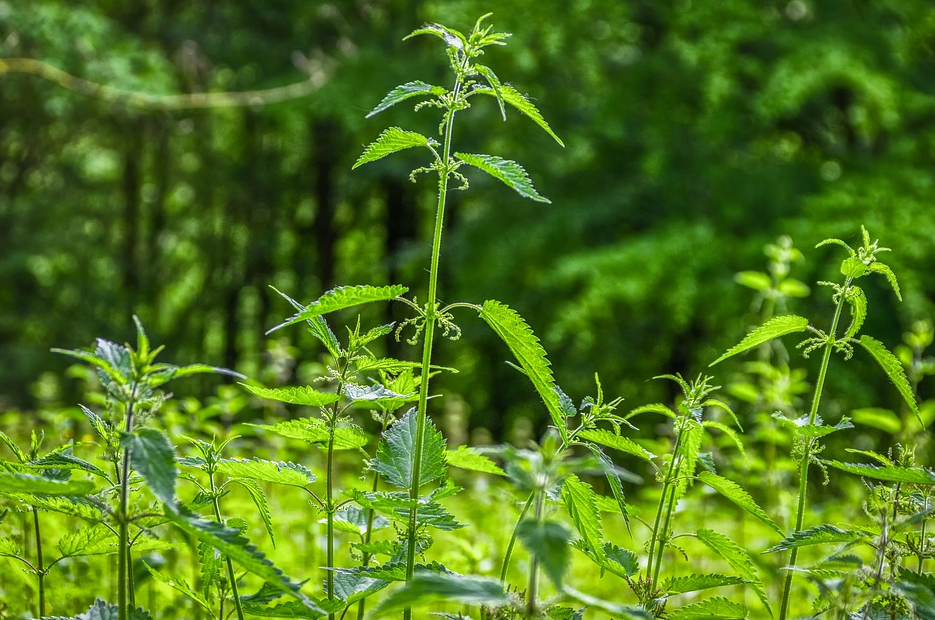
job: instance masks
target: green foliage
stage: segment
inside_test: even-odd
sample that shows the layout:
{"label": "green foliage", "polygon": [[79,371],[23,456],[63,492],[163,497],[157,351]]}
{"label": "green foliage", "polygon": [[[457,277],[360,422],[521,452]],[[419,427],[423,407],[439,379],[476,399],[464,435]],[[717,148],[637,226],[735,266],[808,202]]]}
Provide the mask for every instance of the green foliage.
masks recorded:
{"label": "green foliage", "polygon": [[[87,611],[71,618],[57,617],[47,617],[47,620],[116,620],[120,616],[117,606],[111,605],[98,598]],[[127,620],[150,620],[151,617],[149,613],[140,608],[130,609],[127,615]]]}
{"label": "green foliage", "polygon": [[858,532],[842,529],[830,524],[823,524],[797,532],[786,538],[779,544],[768,549],[767,552],[784,551],[801,547],[822,544],[844,542],[851,542],[861,536]]}
{"label": "green foliage", "polygon": [[875,359],[895,386],[920,423],[924,426],[914,394],[899,360],[880,342],[864,333],[858,341]]}
{"label": "green foliage", "polygon": [[488,578],[440,573],[420,573],[399,589],[395,590],[379,604],[373,613],[375,617],[382,617],[393,611],[408,607],[421,607],[440,602],[452,602],[467,605],[481,605],[496,606],[509,604],[512,600],[511,596],[504,591],[501,582]]}
{"label": "green foliage", "polygon": [[142,428],[121,437],[121,447],[129,453],[130,463],[134,470],[141,474],[149,487],[159,500],[169,506],[176,506],[175,487],[177,475],[175,464],[175,451],[165,434],[155,429],[147,428]]}
{"label": "green foliage", "polygon": [[430,147],[437,144],[433,141],[417,132],[405,131],[397,127],[392,127],[383,131],[378,138],[365,149],[353,166],[354,169],[366,163],[375,161],[394,153],[410,148],[419,146]]}
{"label": "green foliage", "polygon": [[320,316],[344,309],[378,301],[385,301],[394,299],[406,293],[408,289],[401,285],[383,286],[358,285],[337,287],[325,293],[317,300],[301,308],[297,314],[286,321],[268,331],[272,332],[303,321],[308,321]]}
{"label": "green foliage", "polygon": [[740,485],[726,478],[707,471],[698,473],[698,479],[741,508],[766,524],[782,537],[783,531]]}
{"label": "green foliage", "polygon": [[751,332],[739,343],[731,348],[711,364],[711,367],[732,356],[756,347],[769,341],[790,333],[801,332],[806,330],[809,324],[808,319],[793,315],[782,315],[771,319]]}
{"label": "green foliage", "polygon": [[759,577],[749,553],[742,548],[727,536],[718,532],[706,528],[702,528],[694,532],[697,538],[726,561],[748,585],[755,593],[772,617],[772,609],[764,588],[763,583]]}
{"label": "green foliage", "polygon": [[747,608],[742,604],[734,602],[722,597],[712,597],[700,602],[687,605],[676,610],[669,616],[673,620],[744,620],[748,613]]}
{"label": "green foliage", "polygon": [[556,587],[561,588],[564,576],[570,564],[570,533],[561,523],[554,521],[545,521],[525,520],[520,522],[516,528],[517,536],[529,552],[534,555]]}
{"label": "green foliage", "polygon": [[321,407],[336,402],[340,399],[340,395],[331,393],[317,391],[310,386],[271,389],[245,384],[241,384],[249,391],[260,398],[304,406]]}
{"label": "green foliage", "polygon": [[[407,489],[413,485],[412,456],[415,444],[417,417],[414,410],[410,410],[383,434],[374,459],[370,463],[370,469],[381,474],[386,481],[396,487]],[[418,487],[445,476],[447,472],[446,455],[446,443],[440,432],[427,420],[422,451],[422,465]]]}
{"label": "green foliage", "polygon": [[216,472],[235,478],[245,478],[253,480],[299,487],[303,487],[315,481],[316,477],[312,472],[302,465],[294,463],[269,461],[255,457],[251,459],[222,459],[217,462]]}
{"label": "green foliage", "polygon": [[460,446],[456,449],[447,451],[445,459],[448,465],[470,471],[492,474],[500,476],[505,476],[505,472],[496,463],[473,448],[469,446]]}
{"label": "green foliage", "polygon": [[505,159],[495,156],[483,154],[471,154],[458,152],[453,155],[461,162],[479,169],[499,180],[525,198],[544,203],[552,203],[548,199],[540,195],[533,186],[525,169],[514,161]]}

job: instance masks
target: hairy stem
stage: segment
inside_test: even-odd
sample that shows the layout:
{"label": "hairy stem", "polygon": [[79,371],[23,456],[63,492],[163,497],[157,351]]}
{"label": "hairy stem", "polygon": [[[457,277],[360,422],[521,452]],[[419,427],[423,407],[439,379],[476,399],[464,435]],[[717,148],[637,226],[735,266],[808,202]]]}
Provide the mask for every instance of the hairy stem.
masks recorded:
{"label": "hairy stem", "polygon": [[[231,594],[234,602],[238,620],[244,620],[244,617],[238,589],[236,576],[232,562],[230,558],[226,557],[226,561],[229,579],[231,586]],[[211,493],[213,500],[213,506],[216,519],[219,524],[223,524],[219,504],[219,499],[216,492],[216,487],[213,472],[209,475]],[[221,602],[222,606],[219,617],[223,618],[223,596]]]}
{"label": "hairy stem", "polygon": [[505,583],[513,549],[516,541],[518,527],[527,513],[535,498],[535,492],[532,492],[523,507],[512,530],[511,536],[503,559],[500,576],[500,582]]}
{"label": "hairy stem", "polygon": [[[823,356],[814,392],[808,423],[812,425],[816,421],[831,355],[834,347],[837,329],[845,301],[846,295],[853,278],[847,278],[838,301],[827,342],[824,348]],[[803,526],[807,492],[808,475],[809,467],[812,456],[811,451],[817,442],[811,439],[804,442],[803,453],[799,468],[799,476],[800,480],[797,504],[795,527],[793,533],[801,532]],[[793,569],[796,565],[798,552],[798,548],[793,548],[790,556],[784,581],[779,620],[786,620],[793,576]]]}
{"label": "hairy stem", "polygon": [[[368,510],[367,519],[367,528],[364,537],[364,544],[370,543],[372,536],[372,532],[375,510],[371,508]],[[364,618],[364,614],[366,607],[366,597],[359,601],[357,618],[361,620]],[[373,477],[372,492],[376,493],[379,485],[379,474],[375,473]],[[369,552],[364,552],[361,565],[367,567],[372,556]]]}
{"label": "hairy stem", "polygon": [[37,561],[36,572],[38,579],[38,618],[45,617],[46,603],[44,581],[46,573],[44,566],[41,533],[37,507],[32,507],[33,519],[36,544]]}
{"label": "hairy stem", "polygon": [[[536,604],[538,581],[539,558],[537,554],[533,554],[532,565],[531,563],[529,578],[529,586],[527,592],[527,618],[534,618],[536,611]],[[542,519],[544,491],[540,490],[535,492],[536,500],[535,519],[536,523],[540,523]]]}
{"label": "hairy stem", "polygon": [[[429,288],[426,306],[422,361],[421,366],[420,391],[410,493],[412,504],[407,531],[407,558],[406,581],[410,581],[413,575],[416,548],[417,508],[421,478],[422,456],[429,384],[431,370],[432,350],[437,317],[437,292],[438,268],[450,170],[452,132],[456,109],[452,107],[446,112],[444,143],[441,156],[438,187],[438,198],[433,238],[431,261],[429,273]],[[452,100],[458,100],[462,85],[462,76],[458,74],[452,93]],[[404,610],[404,620],[411,620],[412,615],[411,608],[407,606]]]}
{"label": "hairy stem", "polygon": [[663,481],[663,489],[659,501],[652,530],[648,558],[647,575],[658,575],[658,569],[653,573],[654,557],[657,542],[659,546],[659,559],[657,565],[661,563],[665,542],[660,535],[660,524],[662,517],[664,507],[666,504],[666,497],[669,491],[675,467],[682,441],[683,431],[679,430],[677,434],[671,460],[667,472]]}
{"label": "hairy stem", "polygon": [[[334,440],[335,434],[335,419],[330,425],[327,452],[326,479],[326,504],[327,536],[326,563],[328,598],[331,602],[334,598],[334,572],[330,569],[334,567],[334,515],[335,511],[333,497]],[[335,620],[335,614],[329,612],[329,620]]]}
{"label": "hairy stem", "polygon": [[[120,484],[119,507],[117,516],[119,529],[118,530],[118,620],[127,620],[128,614],[128,567],[129,537],[129,520],[128,516],[129,504],[129,486],[130,452],[129,448],[124,448],[120,473]],[[136,386],[134,385],[126,407],[125,431],[126,435],[132,432]]]}

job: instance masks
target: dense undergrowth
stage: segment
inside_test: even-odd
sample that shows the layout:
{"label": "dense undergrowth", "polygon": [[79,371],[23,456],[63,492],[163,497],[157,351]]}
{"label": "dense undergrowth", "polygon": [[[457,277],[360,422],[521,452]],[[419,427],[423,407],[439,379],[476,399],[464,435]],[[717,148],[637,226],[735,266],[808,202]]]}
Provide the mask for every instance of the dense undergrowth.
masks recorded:
{"label": "dense undergrowth", "polygon": [[[429,160],[411,174],[435,175],[438,192],[426,299],[419,300],[403,285],[337,287],[306,304],[280,293],[295,312],[274,330],[306,329],[321,346],[307,353],[321,371],[300,386],[262,385],[233,371],[200,364],[181,366],[164,363],[138,320],[136,343],[122,345],[102,338],[88,351],[58,351],[86,363],[89,391],[81,408],[4,418],[0,553],[13,569],[0,573],[1,617],[143,618],[356,617],[586,618],[935,618],[935,578],[928,571],[933,548],[928,526],[935,475],[924,466],[929,450],[922,433],[935,408],[916,399],[918,385],[934,368],[924,351],[932,342],[932,326],[921,323],[895,351],[861,330],[870,309],[863,287],[888,286],[899,298],[899,285],[878,242],[864,228],[856,243],[820,239],[815,254],[840,264],[840,282],[818,282],[829,299],[828,315],[806,318],[790,313],[795,299],[811,293],[791,272],[801,254],[787,238],[767,247],[768,270],[738,273],[737,282],[756,291],[760,325],[694,378],[661,373],[679,392],[673,403],[630,404],[605,390],[597,373],[591,395],[566,395],[556,382],[548,356],[524,318],[500,300],[442,303],[438,280],[448,194],[468,187],[468,170],[484,172],[530,200],[548,203],[516,161],[457,150],[456,117],[485,99],[502,113],[523,115],[563,144],[532,102],[481,61],[509,35],[491,30],[481,17],[469,35],[432,23],[411,34],[438,38],[451,65],[451,88],[413,80],[391,91],[370,114],[414,98],[417,110],[439,114],[438,139],[391,126],[365,149],[354,167],[412,148]],[[489,327],[504,343],[504,356],[529,382],[529,399],[548,412],[551,424],[537,440],[523,445],[455,446],[444,438],[449,423],[432,391],[432,377],[458,370],[435,365],[433,354],[439,339],[457,340],[469,320]],[[874,408],[825,390],[828,373],[846,372],[842,363],[859,354],[886,375],[904,404],[899,411]],[[193,374],[217,372],[238,377],[213,403],[172,400],[167,384]],[[361,305],[401,303],[411,316],[398,324],[366,325],[354,313]],[[385,338],[405,339],[413,346],[415,362],[382,356]],[[861,426],[891,435],[891,450],[875,451],[859,444]],[[821,358],[814,377],[801,370],[797,353]],[[721,375],[720,362],[740,354],[746,361]],[[801,334],[794,350],[783,345],[794,334]]]}

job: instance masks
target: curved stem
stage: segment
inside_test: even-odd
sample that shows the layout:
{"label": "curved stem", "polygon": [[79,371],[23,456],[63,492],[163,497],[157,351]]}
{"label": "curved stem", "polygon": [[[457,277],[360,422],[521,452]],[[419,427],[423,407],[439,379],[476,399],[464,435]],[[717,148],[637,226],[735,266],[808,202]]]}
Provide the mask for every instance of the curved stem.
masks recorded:
{"label": "curved stem", "polygon": [[535,492],[529,494],[529,496],[522,509],[512,530],[511,537],[504,555],[501,569],[500,578],[501,583],[505,583],[506,578],[512,553],[516,540],[518,527],[527,513],[535,498]]}
{"label": "curved stem", "polygon": [[[816,384],[811,408],[808,420],[809,425],[815,424],[832,351],[834,346],[837,329],[844,305],[844,300],[853,278],[847,278],[838,301],[827,342],[824,349],[823,356]],[[808,472],[812,454],[812,450],[817,441],[811,438],[805,441],[799,468],[800,481],[797,504],[795,528],[793,534],[802,531],[807,493]],[[784,581],[779,620],[786,619],[793,575],[797,560],[798,548],[793,548],[790,557]]]}
{"label": "curved stem", "polygon": [[[450,172],[452,131],[456,108],[450,107],[446,114],[444,144],[439,172],[438,199],[435,221],[429,279],[428,298],[425,307],[425,320],[419,403],[410,492],[410,498],[413,502],[407,530],[407,558],[406,581],[410,581],[413,575],[416,548],[417,508],[421,478],[422,456],[433,343],[437,317],[437,291],[438,269],[449,176]],[[458,73],[452,93],[452,101],[457,101],[462,85],[462,75]],[[404,620],[411,620],[412,614],[410,606],[404,609]],[[466,55],[462,67],[467,61]]]}
{"label": "curved stem", "polygon": [[37,507],[33,506],[32,509],[36,543],[37,563],[35,571],[38,578],[38,617],[41,618],[45,616],[46,604],[46,600],[44,582],[46,571],[44,565],[41,533]]}
{"label": "curved stem", "polygon": [[[226,557],[226,561],[229,579],[231,586],[231,592],[234,602],[238,620],[244,620],[244,616],[238,590],[236,575],[230,557]],[[219,500],[216,493],[216,488],[214,478],[214,473],[209,474],[210,486],[213,501],[214,511],[217,522],[222,524],[222,519],[219,506]],[[220,617],[223,618],[223,598],[221,604]]]}

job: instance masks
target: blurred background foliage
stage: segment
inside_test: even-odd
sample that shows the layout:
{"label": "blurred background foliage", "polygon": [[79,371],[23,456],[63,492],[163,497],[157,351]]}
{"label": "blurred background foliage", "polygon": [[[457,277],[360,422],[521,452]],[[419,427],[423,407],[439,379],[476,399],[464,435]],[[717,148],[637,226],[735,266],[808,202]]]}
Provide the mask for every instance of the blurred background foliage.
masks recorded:
{"label": "blurred background foliage", "polygon": [[[445,62],[436,40],[400,40],[426,20],[468,29],[477,16],[492,9],[495,27],[514,33],[506,50],[492,50],[486,63],[534,100],[568,147],[563,150],[518,113],[503,125],[495,105],[480,105],[455,128],[460,150],[489,152],[519,160],[553,205],[529,204],[486,179],[474,178],[471,193],[455,194],[444,241],[441,295],[445,301],[499,299],[517,309],[544,340],[564,389],[577,400],[592,390],[595,370],[608,394],[625,396],[630,406],[669,398],[667,382],[647,382],[661,372],[694,376],[763,317],[754,292],[734,282],[735,272],[765,269],[764,246],[788,234],[806,258],[792,265],[793,276],[812,287],[811,297],[791,296],[786,307],[827,329],[832,302],[813,282],[836,279],[840,250],[811,247],[828,235],[859,243],[860,223],[895,252],[886,259],[899,276],[905,302],[898,304],[881,280],[868,288],[870,315],[865,329],[893,349],[914,321],[935,316],[935,172],[935,6],[927,0],[750,1],[514,0],[508,3],[388,0],[238,2],[1,0],[0,58],[33,57],[93,83],[156,95],[266,89],[310,80],[315,92],[287,102],[204,109],[143,109],[120,100],[79,94],[29,74],[6,73],[0,82],[0,409],[27,409],[76,401],[81,382],[60,380],[67,363],[48,349],[81,347],[97,336],[129,340],[134,312],[175,361],[229,366],[270,385],[300,382],[319,349],[297,331],[263,335],[292,311],[269,284],[306,303],[338,284],[399,282],[423,298],[435,185],[424,179],[414,186],[405,177],[420,161],[407,155],[349,172],[363,145],[388,124],[435,132],[433,116],[401,105],[373,120],[363,118],[390,88],[409,80],[443,80]],[[469,432],[484,428],[493,438],[522,439],[547,417],[522,376],[503,362],[508,352],[470,316],[462,315],[463,340],[441,345],[438,362],[463,370],[438,382],[447,410]],[[832,375],[832,389],[849,395],[848,407],[896,407],[898,396],[868,359]],[[405,318],[400,307],[367,309],[369,324]],[[389,341],[393,356],[415,358],[416,348]],[[719,384],[744,360],[717,370]]]}

